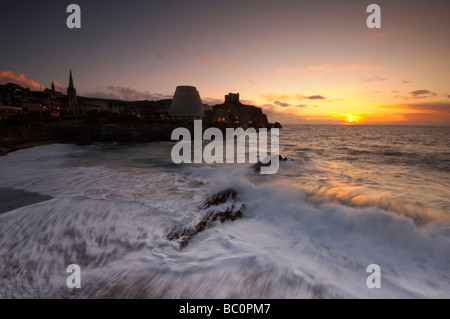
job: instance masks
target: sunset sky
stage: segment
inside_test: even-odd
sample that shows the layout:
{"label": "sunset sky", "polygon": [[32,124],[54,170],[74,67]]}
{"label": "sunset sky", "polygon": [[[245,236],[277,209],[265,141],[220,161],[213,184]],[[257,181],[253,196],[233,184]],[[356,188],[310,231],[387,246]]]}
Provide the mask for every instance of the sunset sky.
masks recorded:
{"label": "sunset sky", "polygon": [[[272,122],[323,124],[341,123],[450,125],[450,1],[311,0],[241,1],[185,1],[51,0],[37,1],[3,0],[0,4],[0,83],[15,82],[36,90],[50,86],[52,79],[60,91],[66,93],[70,68],[73,73],[78,95],[134,100],[171,98],[177,85],[192,85],[197,87],[204,102],[210,104],[220,103],[227,92],[239,92],[243,101],[262,107]],[[66,8],[71,2],[81,6],[81,29],[71,30],[66,27]],[[372,2],[381,6],[382,29],[368,29],[366,8]]]}

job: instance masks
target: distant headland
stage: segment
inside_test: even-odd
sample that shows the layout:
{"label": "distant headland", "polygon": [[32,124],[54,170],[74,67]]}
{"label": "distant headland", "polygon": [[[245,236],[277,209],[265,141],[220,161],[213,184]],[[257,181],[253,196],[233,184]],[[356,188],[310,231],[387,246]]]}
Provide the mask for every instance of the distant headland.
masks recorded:
{"label": "distant headland", "polygon": [[13,150],[53,141],[57,141],[83,144],[93,142],[129,142],[134,143],[160,141],[170,141],[172,129],[182,126],[193,130],[193,120],[201,119],[205,128],[216,127],[223,129],[228,127],[257,128],[281,128],[280,122],[270,123],[260,107],[242,104],[238,92],[225,95],[224,103],[211,106],[203,103],[196,87],[190,86],[177,86],[173,98],[154,101],[128,101],[77,96],[71,69],[66,94],[57,91],[52,81],[50,87],[39,91],[34,91],[14,83],[0,84],[0,155]]}

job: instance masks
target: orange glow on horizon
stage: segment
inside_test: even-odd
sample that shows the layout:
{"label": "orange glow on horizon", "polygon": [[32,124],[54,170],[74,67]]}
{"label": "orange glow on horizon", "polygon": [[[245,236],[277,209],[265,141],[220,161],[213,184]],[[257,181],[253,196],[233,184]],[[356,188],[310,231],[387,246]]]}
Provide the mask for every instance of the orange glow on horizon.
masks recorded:
{"label": "orange glow on horizon", "polygon": [[341,121],[343,122],[340,124],[349,125],[364,122],[366,120],[364,116],[360,115],[360,113],[340,113],[342,114],[338,114],[331,116],[333,117]]}
{"label": "orange glow on horizon", "polygon": [[443,103],[431,101],[427,102],[422,106],[418,102],[412,101],[411,105],[407,104],[389,104],[389,102],[382,101],[382,97],[375,105],[374,99],[354,98],[350,95],[346,96],[342,95],[345,98],[333,100],[338,95],[325,90],[320,90],[327,99],[319,100],[310,102],[303,96],[296,96],[291,92],[280,94],[265,95],[262,100],[255,103],[260,105],[269,102],[270,105],[262,107],[264,111],[269,111],[270,116],[276,121],[292,124],[303,123],[316,123],[350,125],[362,125],[367,124],[371,125],[388,124],[417,124],[440,123],[447,125],[450,113],[446,112]]}

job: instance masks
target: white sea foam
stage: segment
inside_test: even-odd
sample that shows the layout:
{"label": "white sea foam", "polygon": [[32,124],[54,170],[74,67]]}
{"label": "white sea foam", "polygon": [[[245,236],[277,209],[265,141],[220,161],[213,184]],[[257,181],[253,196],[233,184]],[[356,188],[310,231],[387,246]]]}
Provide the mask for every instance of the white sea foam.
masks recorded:
{"label": "white sea foam", "polygon": [[[68,145],[51,145],[16,152],[0,159],[0,186],[27,190],[53,196],[52,200],[21,208],[0,216],[0,242],[1,274],[0,297],[71,297],[65,284],[67,264],[78,263],[82,270],[82,289],[74,293],[76,297],[258,298],[383,297],[448,298],[450,294],[450,230],[446,224],[434,223],[418,226],[411,218],[375,207],[350,207],[335,201],[315,201],[290,178],[300,166],[326,177],[326,169],[312,163],[282,162],[280,175],[263,177],[249,169],[248,165],[174,166],[167,160],[158,160],[171,145],[153,144],[136,147],[115,145],[97,145],[90,147],[79,147]],[[180,252],[175,242],[167,240],[166,235],[175,227],[194,225],[206,214],[199,207],[206,195],[232,187],[237,191],[236,206],[244,202],[247,208],[243,219],[216,225],[194,236],[188,246]],[[366,285],[366,267],[373,262],[381,266],[381,289],[368,289]]]}

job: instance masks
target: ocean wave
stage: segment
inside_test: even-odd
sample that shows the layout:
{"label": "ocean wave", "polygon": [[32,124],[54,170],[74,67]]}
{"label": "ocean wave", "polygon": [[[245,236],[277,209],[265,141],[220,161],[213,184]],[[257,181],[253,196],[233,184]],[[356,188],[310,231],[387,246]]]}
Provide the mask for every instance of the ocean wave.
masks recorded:
{"label": "ocean wave", "polygon": [[[170,145],[152,144],[121,151],[121,147],[114,152],[67,145],[56,145],[16,152],[0,159],[1,186],[40,192],[52,196],[51,200],[20,208],[0,216],[0,243],[1,275],[0,297],[151,298],[354,298],[363,297],[448,298],[450,291],[448,268],[450,261],[450,226],[433,218],[419,225],[411,214],[401,214],[391,207],[380,208],[383,195],[365,203],[359,196],[346,197],[341,180],[354,181],[352,176],[343,174],[341,166],[326,162],[302,160],[298,158],[281,163],[279,174],[266,176],[253,172],[248,165],[182,165],[167,170],[157,166],[142,164],[141,159],[164,150]],[[175,228],[195,226],[207,212],[199,208],[205,197],[228,188],[237,190],[236,207],[245,204],[246,210],[242,219],[215,225],[192,238],[188,247],[180,251],[175,243],[167,239],[169,232]],[[72,263],[79,264],[82,270],[82,289],[78,291],[67,290],[65,268]],[[374,263],[381,266],[383,289],[367,289],[367,266]],[[357,189],[348,187],[347,194],[357,194]],[[389,198],[386,202],[395,203],[395,198]],[[314,188],[317,183],[325,186]]]}

